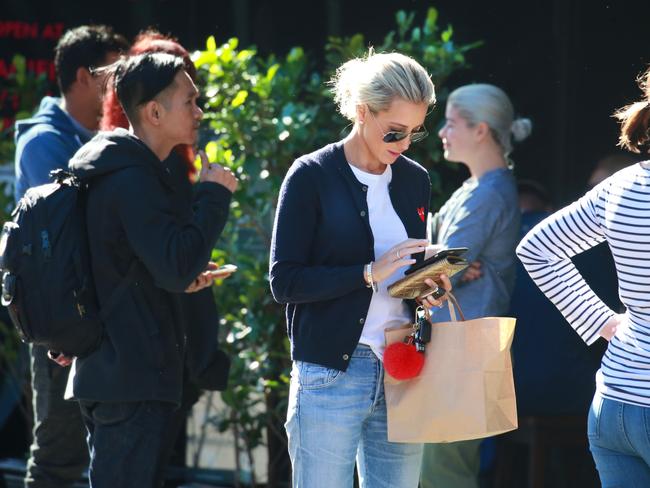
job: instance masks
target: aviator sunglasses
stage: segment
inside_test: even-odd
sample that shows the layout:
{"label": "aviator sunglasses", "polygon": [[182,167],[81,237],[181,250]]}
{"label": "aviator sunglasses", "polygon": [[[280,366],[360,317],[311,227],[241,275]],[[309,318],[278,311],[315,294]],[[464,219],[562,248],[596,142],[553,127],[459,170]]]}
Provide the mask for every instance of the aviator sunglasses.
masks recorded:
{"label": "aviator sunglasses", "polygon": [[379,128],[383,135],[382,139],[384,143],[391,143],[398,142],[406,138],[406,137],[410,137],[411,143],[415,143],[420,141],[429,135],[428,131],[422,126],[422,130],[413,132],[393,131],[385,132],[382,127],[376,119],[372,110],[368,109],[368,111]]}

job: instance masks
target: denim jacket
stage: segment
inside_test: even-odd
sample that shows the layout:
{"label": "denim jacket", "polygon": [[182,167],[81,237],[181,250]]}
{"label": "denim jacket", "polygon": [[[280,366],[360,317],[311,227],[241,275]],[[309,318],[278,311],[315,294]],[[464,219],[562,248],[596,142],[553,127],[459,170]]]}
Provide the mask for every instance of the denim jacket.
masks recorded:
{"label": "denim jacket", "polygon": [[[460,274],[453,278],[454,292],[467,319],[505,314],[508,310],[516,272],[516,262],[515,249],[519,239],[520,216],[515,179],[511,171],[505,167],[487,172],[478,179],[470,178],[451,196],[431,221],[432,243],[450,247],[466,247],[470,249],[465,256],[470,262],[480,260],[482,276],[477,280],[467,283],[459,282]],[[433,310],[432,317],[433,322],[449,321],[449,313],[447,307]]]}

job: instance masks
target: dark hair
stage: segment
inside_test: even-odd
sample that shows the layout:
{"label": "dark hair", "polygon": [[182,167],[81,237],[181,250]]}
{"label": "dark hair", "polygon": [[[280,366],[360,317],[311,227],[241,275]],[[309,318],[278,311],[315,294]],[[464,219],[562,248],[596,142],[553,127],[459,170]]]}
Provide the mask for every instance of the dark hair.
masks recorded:
{"label": "dark hair", "polygon": [[[138,34],[134,40],[129,52],[130,56],[151,52],[164,52],[183,58],[186,71],[192,80],[196,80],[196,69],[187,50],[174,38],[162,34],[154,29],[148,29]],[[129,128],[129,122],[118,99],[114,89],[110,87],[104,95],[102,119],[100,123],[101,129],[110,131],[118,127]],[[188,177],[192,178],[197,172],[194,162],[194,151],[190,145],[181,144],[174,148],[175,153],[182,158],[186,165]]]}
{"label": "dark hair", "polygon": [[549,194],[545,187],[541,184],[533,180],[523,179],[517,181],[517,191],[519,196],[525,195],[529,195],[538,199],[543,205],[547,206],[552,204],[552,202]]}
{"label": "dark hair", "polygon": [[639,162],[639,156],[632,155],[621,151],[622,152],[610,153],[598,160],[595,166],[595,170],[599,169],[605,171],[610,175],[611,175],[635,163]]}
{"label": "dark hair", "polygon": [[158,53],[146,53],[134,56],[122,58],[108,68],[113,75],[113,85],[123,109],[128,118],[132,122],[137,121],[136,108],[152,100],[173,83],[178,72],[184,70],[184,62],[182,58],[171,54],[156,52]]}
{"label": "dark hair", "polygon": [[621,132],[618,145],[638,154],[645,147],[650,146],[650,68],[638,80],[639,84],[644,96],[643,100],[626,106],[618,110],[614,115],[621,124]]}
{"label": "dark hair", "polygon": [[57,80],[61,93],[66,93],[75,80],[78,68],[86,68],[91,70],[100,66],[104,63],[108,54],[113,52],[120,53],[127,50],[129,46],[125,38],[115,33],[111,27],[103,25],[85,25],[66,31],[58,42],[55,51],[55,66],[57,73]]}

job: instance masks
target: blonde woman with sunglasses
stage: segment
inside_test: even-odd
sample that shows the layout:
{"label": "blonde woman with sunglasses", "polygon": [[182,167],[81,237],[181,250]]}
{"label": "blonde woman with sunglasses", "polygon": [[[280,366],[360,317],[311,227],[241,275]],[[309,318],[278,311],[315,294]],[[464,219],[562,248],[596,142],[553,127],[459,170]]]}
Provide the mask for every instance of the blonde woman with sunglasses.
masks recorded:
{"label": "blonde woman with sunglasses", "polygon": [[[406,323],[413,318],[414,304],[390,297],[386,287],[401,277],[409,266],[422,259],[426,243],[426,215],[429,209],[430,181],[426,169],[404,155],[410,145],[426,136],[425,116],[435,101],[434,87],[428,74],[415,60],[397,53],[375,54],[371,52],[364,58],[350,61],[341,66],[331,84],[341,114],[354,123],[348,137],[295,160],[282,185],[274,228],[270,261],[270,281],[274,298],[285,306],[293,363],[286,428],[292,465],[293,488],[352,488],[355,459],[361,488],[417,488],[423,445],[388,442],[383,380],[384,329]],[[420,299],[428,307],[442,304],[437,293]],[[451,285],[445,276],[441,285],[448,290]],[[432,291],[438,286],[430,280]]]}

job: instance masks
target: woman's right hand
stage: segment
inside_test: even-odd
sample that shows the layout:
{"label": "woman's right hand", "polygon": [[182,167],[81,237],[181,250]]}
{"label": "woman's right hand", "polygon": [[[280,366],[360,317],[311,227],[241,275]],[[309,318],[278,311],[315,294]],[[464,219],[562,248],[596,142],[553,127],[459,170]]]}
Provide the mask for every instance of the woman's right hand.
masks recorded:
{"label": "woman's right hand", "polygon": [[427,239],[408,239],[393,247],[375,261],[372,266],[372,272],[373,280],[378,283],[390,277],[394,272],[400,268],[414,264],[416,260],[411,258],[412,254],[420,253],[424,251],[428,243]]}

